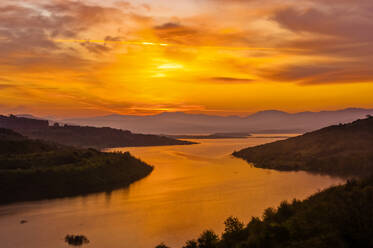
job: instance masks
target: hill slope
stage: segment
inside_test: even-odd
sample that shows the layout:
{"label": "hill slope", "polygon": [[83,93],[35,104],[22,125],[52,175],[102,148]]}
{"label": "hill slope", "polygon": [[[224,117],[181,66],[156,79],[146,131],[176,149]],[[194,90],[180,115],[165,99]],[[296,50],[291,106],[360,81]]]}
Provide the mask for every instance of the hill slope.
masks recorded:
{"label": "hill slope", "polygon": [[10,116],[0,116],[0,128],[5,128],[12,129],[28,137],[35,139],[41,139],[55,142],[66,145],[82,147],[107,148],[114,147],[147,146],[174,145],[183,145],[194,144],[191,142],[178,140],[167,137],[155,135],[135,134],[129,131],[124,131],[119,129],[115,129],[107,127],[97,128],[96,127],[63,125],[63,126],[56,124],[50,127],[48,121],[44,120],[31,119],[22,117]]}
{"label": "hill slope", "polygon": [[34,200],[46,198],[62,197],[94,192],[110,190],[119,187],[125,186],[148,175],[152,171],[152,167],[133,157],[128,153],[104,153],[91,149],[78,149],[71,147],[35,140],[31,140],[10,130],[0,128],[0,203],[6,203],[15,201]]}
{"label": "hill slope", "polygon": [[353,175],[364,175],[373,173],[373,118],[371,117],[366,119],[358,120],[348,124],[332,126],[289,139],[254,147],[247,148],[232,154],[235,156],[244,159],[258,167],[282,170],[302,170],[340,175],[346,176]]}

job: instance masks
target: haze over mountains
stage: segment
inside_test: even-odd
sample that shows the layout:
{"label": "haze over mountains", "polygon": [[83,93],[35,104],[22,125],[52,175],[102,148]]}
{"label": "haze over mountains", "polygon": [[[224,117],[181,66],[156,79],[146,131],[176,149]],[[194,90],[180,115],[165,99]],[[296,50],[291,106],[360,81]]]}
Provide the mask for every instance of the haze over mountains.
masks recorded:
{"label": "haze over mountains", "polygon": [[86,118],[77,118],[61,120],[64,122],[74,124],[101,127],[107,126],[135,132],[162,134],[205,134],[217,132],[241,132],[264,133],[299,133],[314,130],[331,125],[342,123],[350,122],[360,118],[365,118],[366,115],[373,114],[373,109],[351,108],[333,111],[310,112],[290,113],[274,110],[261,111],[245,117],[233,116],[217,116],[201,114],[189,114],[181,112],[165,112],[160,114],[144,116],[126,115],[111,115]]}

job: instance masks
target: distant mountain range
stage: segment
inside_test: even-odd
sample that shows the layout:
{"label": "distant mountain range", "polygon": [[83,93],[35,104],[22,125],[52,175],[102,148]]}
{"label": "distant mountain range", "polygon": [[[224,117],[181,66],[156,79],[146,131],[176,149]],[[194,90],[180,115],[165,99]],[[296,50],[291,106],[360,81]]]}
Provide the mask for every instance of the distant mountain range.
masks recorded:
{"label": "distant mountain range", "polygon": [[350,122],[357,119],[366,117],[366,115],[373,114],[373,109],[351,108],[333,111],[308,112],[290,113],[274,110],[261,111],[245,117],[233,116],[217,116],[201,114],[189,114],[181,112],[165,112],[160,114],[144,116],[128,115],[112,115],[84,118],[65,119],[60,121],[67,123],[100,127],[112,127],[135,132],[159,134],[208,134],[218,132],[238,132],[261,133],[300,133],[317,129],[331,125],[342,123]]}

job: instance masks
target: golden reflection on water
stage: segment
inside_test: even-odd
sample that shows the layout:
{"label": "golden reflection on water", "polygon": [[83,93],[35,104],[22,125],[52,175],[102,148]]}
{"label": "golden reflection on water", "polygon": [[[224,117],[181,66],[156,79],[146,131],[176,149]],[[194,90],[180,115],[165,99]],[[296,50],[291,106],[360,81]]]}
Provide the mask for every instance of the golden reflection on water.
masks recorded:
{"label": "golden reflection on water", "polygon": [[[163,241],[174,247],[179,247],[188,239],[194,238],[204,229],[211,228],[218,232],[223,231],[223,221],[232,214],[247,222],[251,216],[260,216],[265,208],[278,205],[282,200],[302,199],[319,190],[334,184],[342,183],[342,180],[325,176],[313,175],[302,172],[280,172],[255,168],[240,159],[233,158],[230,154],[235,150],[276,140],[272,138],[249,138],[241,139],[197,140],[202,144],[187,146],[149,147],[135,148],[120,148],[111,150],[129,151],[134,155],[156,167],[151,175],[127,188],[110,192],[78,197],[28,203],[21,203],[0,207],[0,238],[3,248],[24,247],[32,248],[55,247],[66,247],[62,238],[69,233],[80,233],[85,235],[92,241],[87,247],[107,248],[144,247],[153,247]],[[27,224],[19,225],[21,219],[29,220]]]}

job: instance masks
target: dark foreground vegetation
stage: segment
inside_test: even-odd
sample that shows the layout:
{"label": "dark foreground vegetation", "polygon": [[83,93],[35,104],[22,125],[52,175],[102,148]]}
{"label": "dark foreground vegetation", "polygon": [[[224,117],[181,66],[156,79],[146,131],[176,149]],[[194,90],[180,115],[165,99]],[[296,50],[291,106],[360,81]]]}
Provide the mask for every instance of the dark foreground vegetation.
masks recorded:
{"label": "dark foreground vegetation", "polygon": [[[340,248],[373,247],[373,178],[362,181],[357,181],[353,180],[349,181],[345,185],[333,187],[316,194],[303,201],[299,201],[295,200],[291,203],[283,202],[280,206],[275,209],[269,208],[265,210],[262,218],[253,217],[249,223],[245,225],[237,219],[232,217],[228,218],[225,222],[225,230],[220,237],[210,230],[204,231],[198,239],[187,241],[183,248],[300,248]],[[157,247],[164,248],[168,246],[162,244]]]}
{"label": "dark foreground vegetation", "polygon": [[152,171],[152,167],[133,157],[128,153],[105,153],[92,149],[79,149],[62,145],[36,140],[29,139],[11,130],[0,128],[0,203],[7,203],[15,201],[34,200],[46,198],[62,197],[101,191],[107,191],[119,187],[125,186],[148,175]]}
{"label": "dark foreground vegetation", "polygon": [[184,145],[195,144],[192,142],[178,140],[168,137],[155,135],[135,134],[131,132],[107,127],[100,128],[84,126],[60,125],[56,123],[52,126],[50,126],[48,120],[41,120],[12,116],[0,116],[0,128],[4,128],[11,129],[30,138],[46,140],[70,146],[98,148],[126,147],[147,146],[180,145]]}
{"label": "dark foreground vegetation", "polygon": [[232,154],[235,156],[244,159],[253,164],[257,167],[281,170],[303,170],[320,173],[334,174],[340,176],[361,176],[373,173],[373,117],[369,116],[366,119],[358,120],[348,124],[343,124],[328,127],[296,137],[259,146],[247,148]]}

